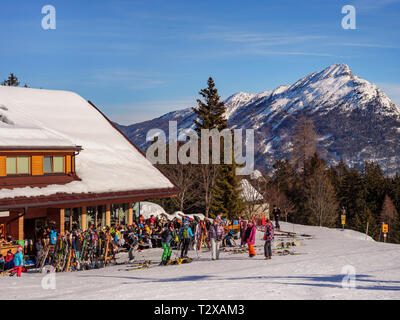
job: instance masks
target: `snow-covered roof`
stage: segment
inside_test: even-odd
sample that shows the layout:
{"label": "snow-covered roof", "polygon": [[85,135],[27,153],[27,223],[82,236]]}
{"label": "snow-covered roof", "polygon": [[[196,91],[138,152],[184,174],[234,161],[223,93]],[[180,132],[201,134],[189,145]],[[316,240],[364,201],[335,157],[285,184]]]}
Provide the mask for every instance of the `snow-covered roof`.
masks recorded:
{"label": "snow-covered roof", "polygon": [[250,178],[255,180],[260,178],[263,177],[262,173],[258,170],[257,169],[255,170],[250,174]]}
{"label": "snow-covered roof", "polygon": [[50,185],[42,188],[34,187],[29,187],[9,189],[0,189],[0,199],[22,196],[47,196],[59,193],[99,193],[142,190],[174,188],[173,184],[140,153],[101,113],[76,93],[64,91],[0,86],[0,147],[4,148],[15,144],[33,147],[46,146],[62,147],[71,146],[82,146],[83,149],[76,158],[76,173],[83,181],[74,181],[64,185]]}
{"label": "snow-covered roof", "polygon": [[150,202],[140,202],[140,214],[146,219],[150,218],[153,214],[155,218],[156,217],[168,216],[168,215],[165,211],[160,205]]}
{"label": "snow-covered roof", "polygon": [[180,211],[175,211],[177,212],[172,213],[178,217],[182,217],[186,215],[184,212]]}
{"label": "snow-covered roof", "polygon": [[242,179],[240,182],[241,189],[242,189],[241,193],[241,197],[245,200],[250,202],[253,201],[263,200],[263,196],[251,185],[247,179]]}
{"label": "snow-covered roof", "polygon": [[199,218],[200,220],[204,220],[205,219],[205,215],[201,213],[197,213],[192,215],[195,216]]}

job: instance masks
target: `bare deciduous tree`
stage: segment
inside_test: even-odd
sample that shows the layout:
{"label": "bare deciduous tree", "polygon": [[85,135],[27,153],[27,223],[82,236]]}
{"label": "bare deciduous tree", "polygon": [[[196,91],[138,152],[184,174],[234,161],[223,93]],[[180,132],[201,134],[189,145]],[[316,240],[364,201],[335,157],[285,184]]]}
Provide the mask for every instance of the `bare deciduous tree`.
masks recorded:
{"label": "bare deciduous tree", "polygon": [[323,167],[321,166],[316,168],[315,172],[307,179],[305,191],[307,200],[306,203],[306,207],[309,212],[309,222],[314,225],[330,227],[334,226],[338,213],[338,203],[336,197],[335,191]]}
{"label": "bare deciduous tree", "polygon": [[293,147],[291,155],[291,161],[296,171],[300,172],[304,172],[304,167],[307,159],[313,155],[316,151],[317,147],[317,141],[318,137],[314,129],[314,125],[313,120],[303,117],[299,119],[299,120],[294,132],[293,139]]}
{"label": "bare deciduous tree", "polygon": [[381,224],[382,223],[384,223],[388,224],[389,234],[388,236],[392,234],[394,230],[393,229],[395,221],[398,219],[398,214],[396,208],[391,199],[388,195],[385,195],[385,197],[380,215]]}

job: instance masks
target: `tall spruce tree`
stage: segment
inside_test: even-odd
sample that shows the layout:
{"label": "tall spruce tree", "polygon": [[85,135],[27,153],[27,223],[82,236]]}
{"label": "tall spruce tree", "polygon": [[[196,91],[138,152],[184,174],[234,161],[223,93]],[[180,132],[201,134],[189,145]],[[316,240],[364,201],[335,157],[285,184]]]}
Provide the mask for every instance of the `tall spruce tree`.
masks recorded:
{"label": "tall spruce tree", "polygon": [[198,118],[194,120],[196,131],[200,134],[202,129],[215,129],[222,130],[227,128],[227,122],[224,115],[225,111],[224,101],[220,101],[217,88],[215,86],[215,81],[210,76],[207,83],[207,88],[200,90],[199,94],[201,95],[204,101],[197,99],[198,107],[192,109]]}
{"label": "tall spruce tree", "polygon": [[[193,109],[198,118],[194,120],[195,128],[201,139],[201,129],[207,129],[209,130],[216,129],[220,131],[227,128],[227,122],[224,115],[225,111],[224,101],[220,101],[217,88],[215,86],[214,80],[210,77],[207,82],[207,88],[202,89],[199,93],[204,100],[197,99],[198,107]],[[220,171],[220,165],[209,163],[199,165],[199,170],[201,171],[203,192],[204,196],[204,212],[206,217],[208,217],[214,200],[214,187]],[[211,149],[209,149],[209,156],[211,155]],[[210,148],[212,144],[209,143]],[[211,157],[209,157],[210,161],[211,161]]]}

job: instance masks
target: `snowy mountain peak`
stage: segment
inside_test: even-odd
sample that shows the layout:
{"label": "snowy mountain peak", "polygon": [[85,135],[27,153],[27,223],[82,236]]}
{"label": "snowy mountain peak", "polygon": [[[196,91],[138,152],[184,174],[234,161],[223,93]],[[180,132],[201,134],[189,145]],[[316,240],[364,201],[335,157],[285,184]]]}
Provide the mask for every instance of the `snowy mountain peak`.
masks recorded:
{"label": "snowy mountain peak", "polygon": [[[282,85],[271,91],[266,91],[256,94],[238,92],[225,100],[226,111],[225,115],[231,128],[255,129],[255,151],[256,163],[260,168],[269,169],[276,160],[289,157],[292,145],[291,138],[298,119],[303,116],[313,119],[317,133],[321,138],[319,143],[322,154],[332,165],[342,160],[350,166],[360,166],[365,161],[378,161],[390,175],[400,168],[400,144],[400,108],[392,102],[388,96],[374,84],[353,74],[349,66],[343,63],[336,63],[320,71],[312,73],[302,78],[292,85]],[[123,131],[143,149],[147,146],[143,132],[152,127],[168,127],[168,120],[178,120],[178,130],[192,126],[195,115],[190,108],[170,113],[160,118],[126,127]]]}
{"label": "snowy mountain peak", "polygon": [[271,95],[271,91],[264,91],[257,94],[252,94],[244,92],[239,92],[229,97],[225,100],[225,105],[226,109],[225,116],[228,119],[242,107],[251,103],[261,98]]}
{"label": "snowy mountain peak", "polygon": [[343,63],[336,63],[338,64],[333,64],[326,68],[324,70],[319,73],[321,78],[325,78],[332,77],[336,78],[342,76],[353,76],[352,72],[348,65]]}

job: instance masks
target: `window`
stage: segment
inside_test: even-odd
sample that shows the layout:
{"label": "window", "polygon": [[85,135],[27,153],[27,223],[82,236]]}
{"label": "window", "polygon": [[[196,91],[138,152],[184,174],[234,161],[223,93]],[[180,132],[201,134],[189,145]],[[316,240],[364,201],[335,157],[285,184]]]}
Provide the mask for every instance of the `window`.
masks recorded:
{"label": "window", "polygon": [[52,173],[53,171],[52,166],[53,168],[52,161],[52,157],[44,157],[43,166],[43,172],[46,173]]}
{"label": "window", "polygon": [[81,222],[81,218],[82,212],[81,208],[66,208],[64,212],[64,225],[65,231],[69,230],[70,231],[82,228]]}
{"label": "window", "polygon": [[67,208],[66,210],[65,208],[64,215],[64,230],[67,231],[67,230],[70,231],[71,229],[71,209]]}
{"label": "window", "polygon": [[52,170],[56,173],[63,173],[64,171],[64,157],[62,156],[57,156],[53,157],[53,164],[54,170]]}
{"label": "window", "polygon": [[46,156],[44,157],[43,166],[43,172],[46,173],[64,173],[64,156]]}
{"label": "window", "polygon": [[7,175],[20,174],[30,174],[30,157],[7,157],[6,162],[6,173]]}
{"label": "window", "polygon": [[17,158],[15,157],[7,157],[6,162],[6,171],[7,175],[12,174],[17,174]]}
{"label": "window", "polygon": [[28,174],[30,173],[29,166],[29,157],[18,157],[17,160],[17,168],[18,174]]}
{"label": "window", "polygon": [[126,225],[128,224],[128,220],[129,204],[125,203],[123,204],[112,204],[111,207],[111,225],[122,224]]}

